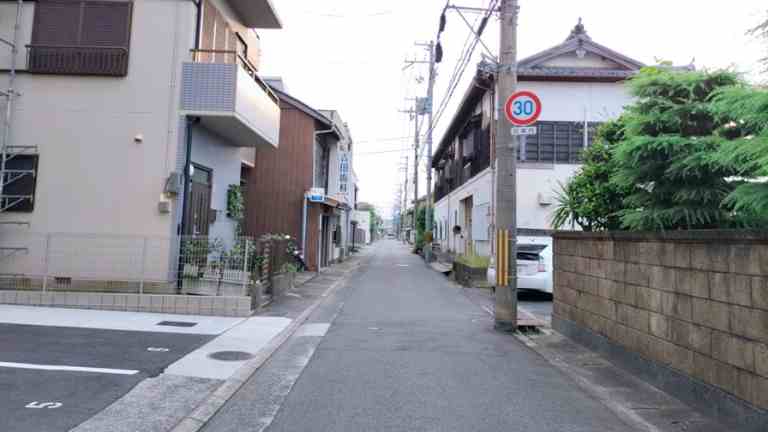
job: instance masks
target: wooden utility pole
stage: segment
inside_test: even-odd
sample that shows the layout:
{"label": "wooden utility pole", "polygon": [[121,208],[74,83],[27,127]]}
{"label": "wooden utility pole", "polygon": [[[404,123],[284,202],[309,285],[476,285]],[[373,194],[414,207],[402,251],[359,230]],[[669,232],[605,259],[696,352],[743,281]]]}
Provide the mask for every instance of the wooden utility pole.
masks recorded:
{"label": "wooden utility pole", "polygon": [[495,294],[495,328],[500,331],[510,332],[517,330],[517,318],[516,217],[516,141],[510,132],[511,124],[506,121],[505,102],[515,91],[517,84],[517,61],[516,57],[518,0],[501,0],[500,12],[500,50],[498,70],[496,79],[497,93],[496,139],[495,143],[496,163],[496,256],[497,284]]}

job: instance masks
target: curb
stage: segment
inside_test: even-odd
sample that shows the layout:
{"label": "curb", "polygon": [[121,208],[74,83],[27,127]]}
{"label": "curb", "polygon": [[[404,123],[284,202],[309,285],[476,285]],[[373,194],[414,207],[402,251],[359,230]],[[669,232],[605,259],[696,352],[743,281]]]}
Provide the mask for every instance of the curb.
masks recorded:
{"label": "curb", "polygon": [[181,420],[170,432],[197,432],[204,427],[207,423],[219,410],[261,367],[300,327],[330,294],[334,292],[348,280],[348,275],[359,268],[361,263],[345,272],[345,276],[328,288],[314,303],[309,306],[281,332],[276,336],[264,347],[255,354],[254,358],[250,360],[239,369],[213,392],[190,413]]}

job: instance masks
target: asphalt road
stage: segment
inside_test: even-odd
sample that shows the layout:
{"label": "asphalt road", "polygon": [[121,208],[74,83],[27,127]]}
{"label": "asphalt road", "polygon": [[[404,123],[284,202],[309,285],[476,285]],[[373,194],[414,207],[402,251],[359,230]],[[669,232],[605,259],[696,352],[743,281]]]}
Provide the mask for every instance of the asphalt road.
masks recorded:
{"label": "asphalt road", "polygon": [[327,332],[297,332],[235,395],[205,428],[205,432],[248,431],[452,431],[623,432],[631,429],[596,400],[585,394],[569,379],[513,337],[495,332],[488,314],[441,275],[432,271],[396,241],[386,240],[375,244],[373,257],[339,294],[328,299],[310,320],[315,329],[325,326]]}
{"label": "asphalt road", "polygon": [[[66,431],[93,416],[129,391],[144,378],[158,375],[169,364],[202,345],[213,337],[201,335],[73,328],[29,325],[0,324],[0,432],[59,432]],[[75,370],[49,370],[27,369],[42,365],[65,367],[109,369],[103,372]],[[148,348],[162,348],[149,352]]]}

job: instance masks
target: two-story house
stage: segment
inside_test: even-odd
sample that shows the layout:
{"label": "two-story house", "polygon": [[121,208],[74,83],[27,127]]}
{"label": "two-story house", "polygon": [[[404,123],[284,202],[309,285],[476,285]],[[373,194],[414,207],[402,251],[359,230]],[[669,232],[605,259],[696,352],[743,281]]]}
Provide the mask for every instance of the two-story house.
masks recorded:
{"label": "two-story house", "polygon": [[[560,183],[565,183],[580,167],[580,152],[592,143],[597,125],[618,116],[631,99],[623,82],[639,71],[643,64],[593,41],[580,21],[564,42],[518,62],[518,90],[534,91],[541,100],[543,108],[538,122],[536,135],[527,137],[525,146],[518,152],[517,177],[517,223],[520,234],[543,235],[543,231],[549,229],[555,203],[553,196]],[[434,155],[432,167],[435,171],[435,240],[443,249],[462,254],[491,255],[495,223],[495,156],[494,121],[498,101],[495,92],[494,74],[492,66],[481,63],[454,116],[441,139]]]}
{"label": "two-story house", "polygon": [[41,0],[20,2],[0,1],[0,38],[10,42],[12,49],[0,50],[0,88],[12,88],[12,98],[0,96],[0,107],[9,111],[8,121],[0,124],[0,160],[4,160],[0,196],[0,272],[8,283],[31,286],[86,283],[147,281],[143,289],[163,292],[175,290],[180,246],[183,236],[212,236],[230,243],[235,235],[235,221],[227,215],[227,190],[252,171],[254,149],[277,147],[280,125],[278,98],[259,77],[261,49],[256,28],[281,28],[280,20],[268,0]]}
{"label": "two-story house", "polygon": [[337,112],[316,110],[287,92],[277,80],[269,80],[280,100],[281,129],[279,148],[256,150],[254,169],[246,182],[246,207],[250,209],[246,217],[246,233],[255,237],[270,233],[289,234],[299,242],[309,269],[315,271],[343,257],[348,233],[347,226],[352,224],[348,213],[354,205],[355,189],[354,178],[350,177],[352,160],[352,142],[349,131]]}
{"label": "two-story house", "polygon": [[356,196],[357,180],[354,174],[354,144],[348,124],[343,121],[337,110],[320,110],[324,115],[330,119],[341,134],[340,139],[335,146],[331,147],[329,158],[329,178],[327,194],[337,200],[340,204],[340,213],[334,223],[338,231],[332,245],[332,257],[334,261],[341,261],[348,255],[351,244],[353,228],[352,229],[353,214],[356,204]]}

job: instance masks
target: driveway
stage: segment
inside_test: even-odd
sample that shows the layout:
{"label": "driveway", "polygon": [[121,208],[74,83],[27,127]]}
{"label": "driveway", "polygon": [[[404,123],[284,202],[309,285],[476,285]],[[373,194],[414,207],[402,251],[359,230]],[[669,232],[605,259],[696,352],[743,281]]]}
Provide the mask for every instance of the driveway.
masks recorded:
{"label": "driveway", "polygon": [[[183,321],[192,327],[177,327],[157,324],[169,318],[163,315],[64,309],[23,307],[0,305],[0,432],[60,432],[68,430],[91,417],[124,395],[142,380],[159,375],[167,366],[204,344],[237,321],[230,318],[213,326],[197,322],[195,317],[171,316],[177,321]],[[61,326],[39,325],[59,321]],[[127,328],[146,330],[156,328],[156,331],[127,330]],[[105,329],[99,327],[121,327],[126,329]],[[193,333],[198,325],[201,332],[206,334]]]}

